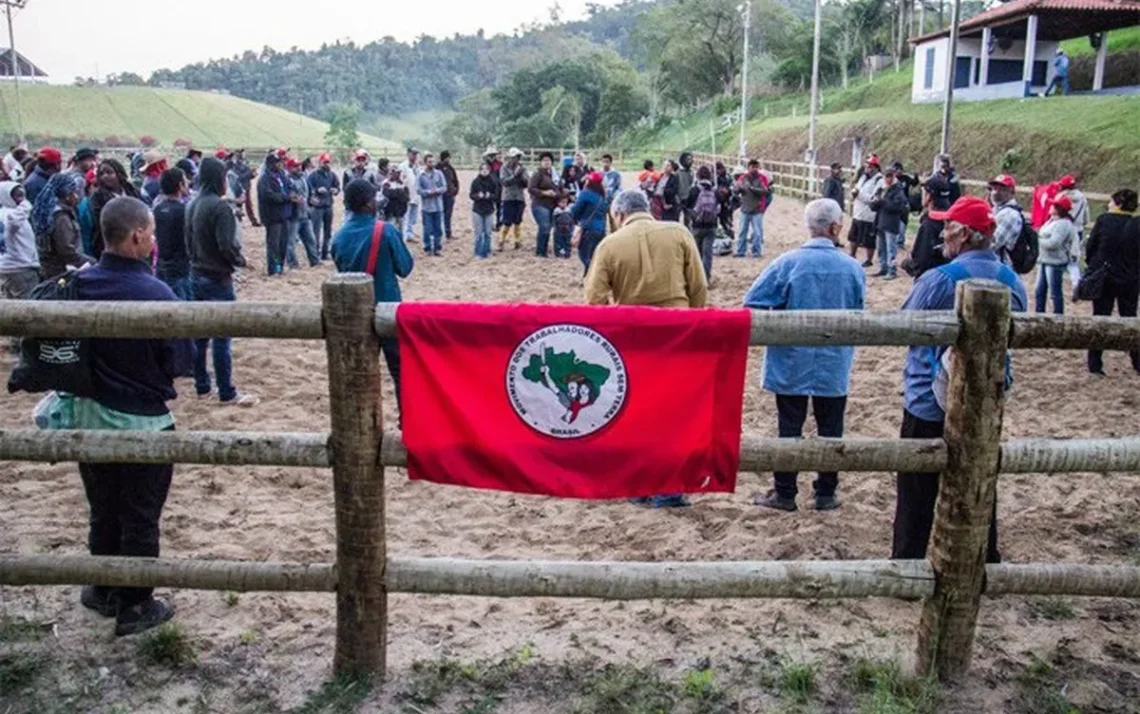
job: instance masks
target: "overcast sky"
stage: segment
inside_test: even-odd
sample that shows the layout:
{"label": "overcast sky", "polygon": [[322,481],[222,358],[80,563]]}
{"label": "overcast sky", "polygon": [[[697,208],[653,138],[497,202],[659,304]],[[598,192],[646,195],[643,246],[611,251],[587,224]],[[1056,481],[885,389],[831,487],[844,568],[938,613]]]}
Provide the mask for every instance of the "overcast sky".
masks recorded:
{"label": "overcast sky", "polygon": [[[29,0],[26,8],[15,13],[16,48],[49,74],[52,82],[69,83],[77,76],[103,76],[112,72],[132,71],[145,76],[157,68],[178,68],[190,63],[239,54],[248,48],[257,51],[267,45],[282,51],[293,46],[310,49],[342,38],[364,43],[389,35],[406,42],[424,33],[438,37],[475,33],[481,28],[489,35],[511,32],[521,24],[548,18],[551,0],[255,0]],[[579,19],[585,15],[586,0],[559,0],[563,19]],[[618,0],[594,0],[599,5],[613,6]],[[8,45],[6,27],[0,37],[0,46]]]}

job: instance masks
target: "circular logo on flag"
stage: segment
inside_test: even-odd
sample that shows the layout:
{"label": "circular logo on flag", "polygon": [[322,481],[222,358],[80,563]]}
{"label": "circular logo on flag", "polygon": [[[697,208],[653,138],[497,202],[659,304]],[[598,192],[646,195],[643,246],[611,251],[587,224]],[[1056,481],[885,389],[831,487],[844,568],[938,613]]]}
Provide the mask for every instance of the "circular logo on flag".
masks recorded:
{"label": "circular logo on flag", "polygon": [[528,426],[544,435],[561,439],[581,438],[597,432],[615,419],[625,404],[628,384],[626,369],[620,354],[606,338],[591,328],[574,324],[557,324],[542,328],[524,338],[513,352],[507,367],[506,386],[509,400],[516,413]]}

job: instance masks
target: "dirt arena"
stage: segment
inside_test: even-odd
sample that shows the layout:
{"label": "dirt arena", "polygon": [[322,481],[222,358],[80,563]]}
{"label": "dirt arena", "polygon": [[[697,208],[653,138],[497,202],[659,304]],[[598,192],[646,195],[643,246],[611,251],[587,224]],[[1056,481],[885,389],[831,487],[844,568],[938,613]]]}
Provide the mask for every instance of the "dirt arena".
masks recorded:
{"label": "dirt arena", "polygon": [[[521,675],[489,709],[452,695],[433,707],[407,694],[422,672],[416,661],[498,661],[518,653],[552,666],[581,661],[648,666],[675,680],[695,668],[710,668],[718,686],[731,694],[723,708],[699,711],[762,712],[792,707],[762,674],[782,661],[816,663],[820,690],[797,711],[855,711],[857,704],[841,673],[859,656],[912,663],[919,604],[889,600],[617,602],[547,599],[494,599],[395,595],[390,598],[389,685],[370,694],[360,711],[585,711],[572,694],[554,700],[538,695]],[[888,557],[894,501],[893,477],[887,473],[841,475],[841,510],[782,514],[751,506],[751,495],[770,486],[770,474],[742,474],[736,494],[696,497],[692,508],[658,513],[622,503],[563,501],[408,482],[400,469],[388,469],[387,535],[390,555],[483,558],[666,560],[864,559]],[[0,692],[0,711],[277,711],[304,705],[330,676],[335,627],[334,596],[174,591],[175,616],[198,652],[197,668],[158,672],[138,661],[137,638],[113,638],[111,624],[78,606],[79,587],[0,588],[0,618],[50,624],[46,647],[58,663],[38,692]],[[1140,711],[1140,603],[1123,600],[1002,597],[983,601],[972,679],[944,696],[942,711],[1036,711],[1023,683],[1037,658],[1053,664],[1043,676],[1086,711]],[[163,555],[178,558],[329,562],[335,558],[330,470],[178,466],[163,520]],[[1002,553],[1007,560],[1140,565],[1140,479],[1118,474],[1004,475],[998,488]],[[1106,355],[1107,380],[1089,376],[1079,351],[1024,351],[1015,355],[1016,384],[1005,418],[1006,438],[1140,435],[1140,380],[1120,353]],[[320,342],[235,340],[235,384],[263,399],[255,409],[241,409],[195,400],[191,380],[180,380],[174,409],[179,429],[316,431],[329,429],[324,347]],[[474,259],[467,201],[461,197],[455,215],[457,229],[442,258],[425,258],[414,244],[415,270],[403,284],[404,300],[581,303],[579,260],[537,259],[529,214],[524,248]],[[85,554],[87,508],[74,464],[4,463],[0,465],[0,552]],[[857,353],[846,423],[849,436],[897,437],[900,425],[903,348],[861,348]],[[716,258],[712,302],[735,307],[770,258],[803,242],[802,203],[779,197],[767,216],[765,259]],[[246,227],[243,237],[250,266],[239,279],[238,300],[315,302],[330,265],[266,278],[263,232]],[[765,436],[776,436],[775,399],[760,389],[763,349],[753,349],[746,389],[744,429]],[[905,276],[891,283],[868,277],[868,307],[874,310],[896,310],[911,286]],[[30,427],[31,395],[5,396],[0,425]],[[809,502],[811,475],[801,474],[801,505]],[[385,414],[393,415],[394,400],[385,370]],[[21,645],[0,641],[0,658]],[[5,378],[14,358],[2,357]]]}

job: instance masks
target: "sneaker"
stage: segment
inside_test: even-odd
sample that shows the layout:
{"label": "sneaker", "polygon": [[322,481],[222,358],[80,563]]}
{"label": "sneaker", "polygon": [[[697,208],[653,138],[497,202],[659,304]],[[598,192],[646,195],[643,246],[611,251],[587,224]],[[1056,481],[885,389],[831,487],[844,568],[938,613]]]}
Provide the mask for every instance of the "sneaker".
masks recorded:
{"label": "sneaker", "polygon": [[257,395],[250,393],[244,393],[238,392],[232,399],[220,401],[222,405],[233,406],[249,408],[255,406],[260,403],[260,399]]}
{"label": "sneaker", "polygon": [[1105,377],[1107,376],[1103,369],[1089,369],[1089,373],[1094,376],[1101,377]]}
{"label": "sneaker", "polygon": [[789,512],[797,511],[798,507],[794,498],[781,496],[773,489],[763,494],[757,495],[753,500],[754,505]]}
{"label": "sneaker", "polygon": [[873,263],[870,259],[868,259],[861,264],[863,268],[872,267]]}
{"label": "sneaker", "polygon": [[889,281],[896,280],[897,278],[897,274],[895,273],[887,273],[884,277],[883,275],[883,280]]}
{"label": "sneaker", "polygon": [[879,271],[873,274],[873,277],[882,278],[880,277],[885,277],[889,273],[885,270],[880,269]]}
{"label": "sneaker", "polygon": [[80,601],[83,606],[105,617],[114,617],[117,613],[118,607],[112,595],[112,590],[106,587],[84,586],[81,592]]}
{"label": "sneaker", "polygon": [[174,613],[173,607],[168,602],[151,597],[140,603],[121,610],[117,615],[115,632],[116,636],[126,636],[140,633],[158,626],[172,618]]}
{"label": "sneaker", "polygon": [[829,511],[838,509],[841,503],[837,496],[833,494],[834,495],[826,496],[815,495],[815,511]]}
{"label": "sneaker", "polygon": [[678,494],[674,495],[669,495],[649,497],[631,498],[628,502],[641,507],[654,509],[671,508],[681,508],[691,506],[691,502],[683,495]]}

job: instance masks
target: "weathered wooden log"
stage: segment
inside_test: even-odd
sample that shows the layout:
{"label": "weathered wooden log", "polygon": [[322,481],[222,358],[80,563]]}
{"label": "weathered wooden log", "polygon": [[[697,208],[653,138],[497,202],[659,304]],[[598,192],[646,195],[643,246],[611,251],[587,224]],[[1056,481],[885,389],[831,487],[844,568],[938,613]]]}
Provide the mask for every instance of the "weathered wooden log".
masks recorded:
{"label": "weathered wooden log", "polygon": [[1017,439],[1002,443],[1000,469],[1002,473],[1015,473],[1130,472],[1140,472],[1140,436],[1114,439],[1075,439],[1071,440],[1045,439]]}
{"label": "weathered wooden log", "polygon": [[800,561],[778,562],[664,562],[652,563],[618,562],[491,561],[401,557],[389,559],[386,575],[390,591],[438,594],[460,594],[499,597],[570,597],[614,600],[714,598],[843,598],[875,596],[916,598],[931,594],[934,582],[928,565],[922,561]]}
{"label": "weathered wooden log", "polygon": [[988,534],[994,509],[1000,455],[1006,351],[1011,321],[1009,289],[996,281],[968,280],[957,283],[956,306],[963,327],[951,355],[944,436],[948,451],[948,466],[941,476],[928,556],[936,577],[935,593],[924,602],[918,632],[917,663],[920,674],[935,674],[941,679],[957,679],[966,673],[970,665],[980,599],[984,585]]}
{"label": "weathered wooden log", "polygon": [[266,338],[319,339],[323,337],[321,307],[316,304],[240,302],[136,302],[122,303],[67,301],[5,301],[0,302],[0,335],[48,337],[157,338],[201,338],[222,336]]}
{"label": "weathered wooden log", "polygon": [[1095,317],[1068,315],[1058,316],[1040,314],[1036,315],[1018,315],[1014,317],[1011,346],[1017,348],[1090,349],[1112,350],[1140,350],[1140,319],[1125,317]]}
{"label": "weathered wooden log", "polygon": [[326,331],[331,419],[331,440],[337,544],[337,637],[333,670],[339,675],[383,677],[386,659],[387,597],[383,576],[386,557],[384,475],[379,456],[383,433],[380,361],[380,344],[373,328],[375,316],[373,278],[365,274],[350,273],[332,276],[321,288]]}
{"label": "weathered wooden log", "polygon": [[224,432],[201,431],[197,432],[159,432],[145,431],[0,429],[0,460],[107,463],[168,463],[295,466],[304,467],[326,467],[330,465],[327,433]]}
{"label": "weathered wooden log", "polygon": [[0,559],[0,585],[92,585],[138,587],[167,587],[210,590],[307,592],[333,591],[337,583],[333,565],[206,560],[54,555],[21,555],[1,554]]}
{"label": "weathered wooden log", "polygon": [[1036,563],[1032,564],[991,564],[986,567],[986,594],[1080,596],[1140,598],[1140,567],[1072,564]]}

